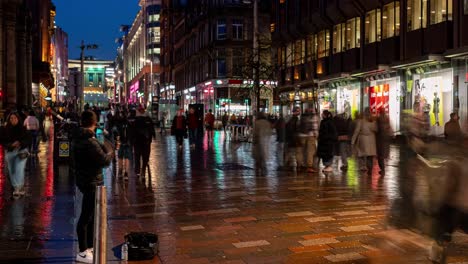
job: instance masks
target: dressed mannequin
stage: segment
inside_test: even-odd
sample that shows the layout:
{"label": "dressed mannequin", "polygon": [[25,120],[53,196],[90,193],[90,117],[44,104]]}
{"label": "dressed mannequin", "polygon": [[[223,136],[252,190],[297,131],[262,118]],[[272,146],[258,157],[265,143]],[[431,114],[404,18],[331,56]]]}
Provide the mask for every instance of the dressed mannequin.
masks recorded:
{"label": "dressed mannequin", "polygon": [[345,113],[349,116],[351,116],[351,107],[350,103],[346,100],[345,99],[344,106],[344,113]]}
{"label": "dressed mannequin", "polygon": [[433,106],[433,113],[435,117],[435,126],[440,126],[439,120],[440,106],[440,98],[438,96],[437,92],[434,93]]}

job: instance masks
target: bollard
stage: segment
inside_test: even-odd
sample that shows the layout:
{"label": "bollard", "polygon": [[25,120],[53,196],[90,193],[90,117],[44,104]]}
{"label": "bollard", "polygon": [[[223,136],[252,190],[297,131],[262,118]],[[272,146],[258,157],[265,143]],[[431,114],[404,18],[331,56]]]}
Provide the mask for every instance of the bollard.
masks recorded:
{"label": "bollard", "polygon": [[96,186],[96,201],[95,213],[94,230],[94,257],[93,264],[105,264],[107,260],[107,205],[106,186]]}

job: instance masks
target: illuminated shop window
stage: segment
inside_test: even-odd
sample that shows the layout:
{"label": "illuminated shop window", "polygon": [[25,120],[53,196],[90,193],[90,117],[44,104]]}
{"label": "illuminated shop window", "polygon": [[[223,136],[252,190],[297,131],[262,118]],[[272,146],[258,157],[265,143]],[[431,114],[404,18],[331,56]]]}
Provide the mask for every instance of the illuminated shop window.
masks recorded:
{"label": "illuminated shop window", "polygon": [[360,19],[361,18],[358,17],[351,19],[346,22],[346,41],[344,49],[347,50],[360,47]]}
{"label": "illuminated shop window", "polygon": [[330,38],[330,34],[328,30],[324,30],[320,32],[319,31],[317,39],[318,43],[318,58],[322,58],[328,56],[329,56]]}
{"label": "illuminated shop window", "polygon": [[160,15],[158,14],[152,14],[154,15],[149,15],[148,18],[148,22],[159,22]]}
{"label": "illuminated shop window", "polygon": [[380,9],[376,9],[366,13],[365,24],[365,43],[368,44],[376,42],[381,40],[381,28],[380,13],[381,15]]}
{"label": "illuminated shop window", "polygon": [[431,0],[430,3],[430,25],[435,24],[447,21],[448,20],[452,20],[452,0]]}
{"label": "illuminated shop window", "polygon": [[422,28],[426,28],[427,24],[427,1],[429,0],[408,0],[407,5],[407,20],[408,26],[407,24],[408,31],[416,30]]}
{"label": "illuminated shop window", "polygon": [[294,45],[292,43],[288,43],[287,47],[286,48],[286,65],[287,67],[291,67],[292,65],[293,59]]}
{"label": "illuminated shop window", "polygon": [[382,38],[384,39],[393,37],[399,35],[400,23],[399,15],[400,9],[400,5],[398,1],[387,4],[383,7],[382,14]]}

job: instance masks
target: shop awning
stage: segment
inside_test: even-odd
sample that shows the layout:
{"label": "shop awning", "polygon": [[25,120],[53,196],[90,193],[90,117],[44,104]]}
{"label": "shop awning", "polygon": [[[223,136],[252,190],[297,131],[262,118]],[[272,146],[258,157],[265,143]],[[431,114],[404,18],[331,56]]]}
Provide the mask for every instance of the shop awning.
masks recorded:
{"label": "shop awning", "polygon": [[426,65],[431,64],[442,63],[447,62],[443,55],[427,55],[414,59],[408,60],[400,62],[397,64],[392,65],[390,66],[394,69],[405,69],[417,67]]}
{"label": "shop awning", "polygon": [[392,69],[387,65],[376,65],[378,66],[369,69],[361,70],[363,71],[354,72],[350,75],[353,77],[364,77],[370,75],[374,75],[385,72],[389,71]]}
{"label": "shop awning", "polygon": [[463,47],[455,49],[448,50],[448,51],[444,53],[444,56],[448,58],[451,58],[464,57],[468,56],[468,47],[466,46]]}
{"label": "shop awning", "polygon": [[349,78],[351,75],[348,73],[338,73],[340,74],[336,74],[330,75],[324,78],[319,79],[318,82],[320,84],[325,83],[338,81]]}

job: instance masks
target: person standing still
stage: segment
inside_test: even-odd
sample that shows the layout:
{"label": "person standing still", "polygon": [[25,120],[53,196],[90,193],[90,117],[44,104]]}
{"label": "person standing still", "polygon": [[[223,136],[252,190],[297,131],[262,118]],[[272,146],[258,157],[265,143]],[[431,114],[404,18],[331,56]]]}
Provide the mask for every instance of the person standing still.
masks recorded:
{"label": "person standing still", "polygon": [[322,120],[320,124],[319,134],[318,139],[317,156],[322,159],[323,164],[325,167],[322,172],[332,172],[333,170],[332,166],[333,162],[335,144],[337,143],[338,137],[337,131],[335,125],[333,121],[332,113],[325,109],[322,113]]}
{"label": "person standing still", "polygon": [[267,161],[269,153],[270,138],[272,134],[272,129],[271,124],[266,118],[266,113],[260,112],[255,123],[253,134],[254,152],[254,156],[256,163],[256,169],[266,173],[267,170]]}
{"label": "person standing still", "polygon": [[140,107],[137,111],[134,126],[133,136],[134,148],[134,168],[136,176],[144,175],[149,163],[149,159],[151,150],[151,145],[152,141],[156,136],[153,123],[151,119],[147,114],[144,108]]}
{"label": "person standing still", "polygon": [[285,165],[284,161],[285,159],[285,151],[286,131],[286,123],[282,113],[280,116],[278,120],[276,121],[275,126],[276,133],[277,137],[277,169],[279,170],[283,170]]}
{"label": "person standing still", "polygon": [[76,257],[76,262],[89,263],[93,263],[94,220],[96,187],[103,184],[103,177],[102,173],[103,169],[111,164],[114,156],[114,151],[110,146],[101,144],[96,138],[95,133],[97,126],[97,117],[95,113],[90,111],[84,111],[81,117],[81,127],[76,131],[71,145],[72,157],[72,165],[74,168],[76,184],[83,196],[81,213],[77,225],[77,232],[79,244],[79,252]]}
{"label": "person standing still", "polygon": [[39,129],[40,127],[39,121],[36,117],[35,113],[32,109],[29,113],[28,117],[25,119],[24,124],[31,138],[31,145],[29,149],[30,153],[35,154],[37,154],[38,146],[38,141],[37,143]]}
{"label": "person standing still", "polygon": [[186,136],[187,132],[187,122],[185,116],[182,114],[184,113],[183,109],[180,109],[177,113],[173,120],[171,128],[171,134],[175,136],[176,140],[179,150],[181,150],[183,146],[183,140]]}
{"label": "person standing still", "polygon": [[213,114],[211,109],[209,109],[209,111],[205,116],[205,120],[204,120],[206,128],[208,139],[210,141],[214,140],[213,139],[214,131],[214,126],[215,118]]}
{"label": "person standing still", "polygon": [[389,158],[390,148],[390,140],[393,135],[393,131],[390,124],[390,120],[383,109],[379,114],[377,121],[376,145],[377,149],[377,156],[378,164],[380,169],[379,173],[382,175],[385,175],[385,160]]}

